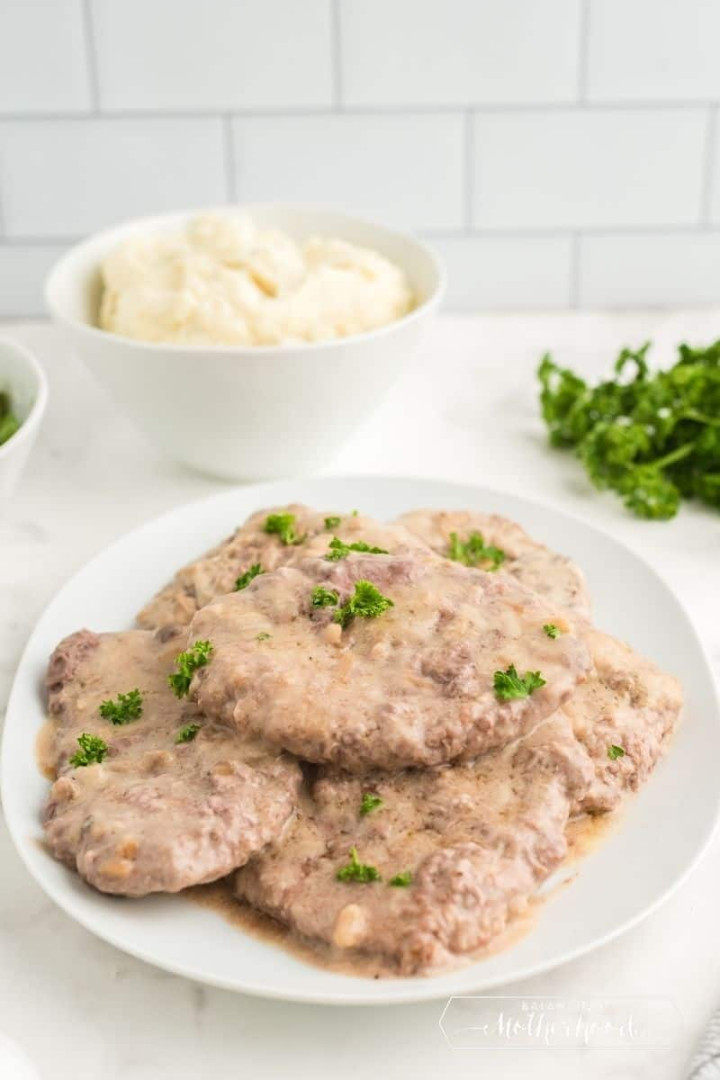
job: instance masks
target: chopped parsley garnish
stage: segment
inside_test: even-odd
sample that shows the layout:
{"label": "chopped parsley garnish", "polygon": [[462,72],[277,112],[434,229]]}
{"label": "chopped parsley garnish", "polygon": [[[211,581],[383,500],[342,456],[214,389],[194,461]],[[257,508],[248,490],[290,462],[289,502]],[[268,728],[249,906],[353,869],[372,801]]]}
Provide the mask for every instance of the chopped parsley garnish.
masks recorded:
{"label": "chopped parsley garnish", "polygon": [[278,536],[282,544],[289,546],[297,545],[301,543],[305,540],[305,535],[299,537],[295,531],[295,525],[296,519],[294,514],[271,514],[266,519],[264,527],[264,531],[268,534],[274,534]]}
{"label": "chopped parsley garnish", "polygon": [[393,876],[389,881],[389,886],[400,887],[408,887],[412,882],[412,872],[408,870],[408,871],[401,872]]}
{"label": "chopped parsley garnish", "polygon": [[270,640],[272,635],[265,631],[264,631],[257,634],[255,640],[259,642]]}
{"label": "chopped parsley garnish", "polygon": [[354,617],[372,618],[377,617],[390,608],[394,607],[394,602],[379,591],[376,586],[366,580],[360,580],[355,583],[355,593],[334,613],[334,621],[339,623],[345,629]]}
{"label": "chopped parsley garnish", "polygon": [[257,563],[250,566],[248,570],[247,570],[237,578],[234,587],[235,591],[240,591],[246,588],[253,579],[264,572],[261,564]]}
{"label": "chopped parsley garnish", "polygon": [[349,852],[350,863],[339,869],[336,874],[336,880],[344,882],[354,882],[367,883],[381,880],[381,876],[376,867],[361,863],[358,857],[357,848],[353,846]]}
{"label": "chopped parsley garnish", "polygon": [[339,527],[341,523],[341,516],[329,516],[324,519],[324,526],[327,531],[335,529]]}
{"label": "chopped parsley garnish", "polygon": [[522,678],[512,663],[505,672],[499,671],[494,672],[494,688],[497,698],[502,701],[508,701],[528,697],[537,689],[547,684],[539,672],[526,672]]}
{"label": "chopped parsley garnish", "polygon": [[12,410],[9,394],[0,391],[0,445],[9,440],[19,429],[20,423],[16,416]]}
{"label": "chopped parsley garnish", "polygon": [[101,763],[105,758],[109,749],[107,743],[101,738],[95,735],[87,733],[82,733],[78,738],[79,749],[69,760],[70,765],[77,767],[84,767],[96,763]]}
{"label": "chopped parsley garnish", "polygon": [[472,532],[466,541],[461,541],[456,532],[451,532],[449,538],[449,546],[448,557],[452,560],[471,567],[477,567],[481,564],[489,562],[491,564],[487,569],[492,571],[497,569],[506,560],[505,551],[493,545],[487,545],[481,533],[477,532]]}
{"label": "chopped parsley garnish", "polygon": [[613,744],[608,747],[608,756],[610,760],[616,760],[625,756],[626,750],[625,752],[624,748],[618,745]]}
{"label": "chopped parsley garnish", "polygon": [[384,803],[383,799],[376,794],[369,792],[365,792],[363,795],[359,811],[360,815],[364,816],[381,807]]}
{"label": "chopped parsley garnish", "polygon": [[330,606],[337,606],[339,599],[339,593],[335,590],[328,589],[321,585],[319,585],[313,588],[311,596],[311,603],[313,608],[322,608]]}
{"label": "chopped parsley garnish", "polygon": [[720,510],[720,340],[704,348],[695,349],[681,343],[676,363],[666,370],[650,371],[646,356],[649,342],[638,349],[622,349],[610,378],[592,386],[570,369],[560,367],[546,354],[537,369],[541,387],[541,407],[551,446],[574,449],[594,486],[616,492],[630,511],[641,518],[663,520],[675,517],[682,497],[695,498]]}
{"label": "chopped parsley garnish", "polygon": [[100,716],[115,725],[124,725],[142,717],[143,703],[141,692],[136,688],[125,694],[119,693],[115,702],[108,700],[103,701],[99,707]]}
{"label": "chopped parsley garnish", "polygon": [[210,641],[196,641],[189,650],[181,653],[176,658],[176,665],[179,671],[168,676],[168,682],[175,694],[179,698],[187,695],[193,675],[197,669],[206,666],[214,649]]}
{"label": "chopped parsley garnish", "polygon": [[196,723],[192,723],[181,728],[176,737],[175,742],[177,744],[183,744],[194,740],[197,734],[200,729],[200,725]]}
{"label": "chopped parsley garnish", "polygon": [[546,635],[551,639],[555,639],[559,636],[560,632],[559,628],[554,624],[549,623],[543,625],[543,630]]}
{"label": "chopped parsley garnish", "polygon": [[344,542],[336,536],[330,541],[328,553],[325,556],[326,560],[331,561],[337,561],[345,558],[352,552],[357,552],[369,554],[390,554],[387,550],[374,546],[372,546],[363,541],[358,541],[348,544]]}

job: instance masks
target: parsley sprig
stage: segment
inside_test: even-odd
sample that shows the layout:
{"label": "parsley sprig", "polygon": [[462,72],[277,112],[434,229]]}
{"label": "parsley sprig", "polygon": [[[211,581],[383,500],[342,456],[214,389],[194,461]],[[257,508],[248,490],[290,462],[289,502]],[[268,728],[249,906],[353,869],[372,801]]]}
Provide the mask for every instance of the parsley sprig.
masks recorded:
{"label": "parsley sprig", "polygon": [[394,602],[379,591],[375,585],[366,580],[360,580],[355,583],[354,594],[335,612],[333,619],[345,629],[355,617],[375,618],[394,606]]}
{"label": "parsley sprig", "polygon": [[340,526],[341,522],[341,516],[329,516],[324,519],[324,526],[327,531],[330,531],[336,529]]}
{"label": "parsley sprig", "polygon": [[107,744],[101,737],[88,733],[82,733],[77,740],[80,749],[68,760],[72,767],[85,767],[97,763],[101,763],[107,755],[109,749]]}
{"label": "parsley sprig", "polygon": [[393,876],[389,881],[388,885],[395,887],[407,887],[411,885],[412,881],[412,872],[408,870],[407,871],[401,872]]}
{"label": "parsley sprig", "polygon": [[197,734],[200,729],[200,725],[196,723],[191,723],[181,728],[175,739],[175,744],[183,744],[194,740]]}
{"label": "parsley sprig", "polygon": [[551,623],[543,624],[543,630],[547,637],[553,639],[557,639],[560,633],[559,629],[556,625]]}
{"label": "parsley sprig", "polygon": [[354,846],[350,848],[349,855],[350,862],[338,870],[336,874],[336,880],[343,882],[351,882],[368,883],[381,880],[381,876],[376,867],[366,864],[360,862],[358,855],[357,848]]}
{"label": "parsley sprig", "polygon": [[527,672],[521,677],[518,673],[514,664],[510,664],[506,671],[495,671],[494,676],[494,688],[497,698],[502,701],[509,701],[528,697],[537,689],[546,685],[546,681],[541,675],[539,671],[533,672]]}
{"label": "parsley sprig", "polygon": [[676,363],[667,370],[650,373],[646,357],[649,343],[636,350],[624,349],[616,360],[613,377],[593,387],[569,369],[557,366],[549,355],[544,356],[537,372],[541,385],[541,406],[552,446],[575,449],[595,487],[614,490],[634,514],[647,519],[663,520],[675,517],[682,497],[696,498],[720,510],[720,340],[705,348],[696,349],[680,344]]}
{"label": "parsley sprig", "polygon": [[376,794],[371,792],[365,792],[362,797],[359,812],[361,816],[365,816],[384,805],[384,800]]}
{"label": "parsley sprig", "polygon": [[140,690],[136,688],[126,693],[118,693],[116,701],[108,700],[103,701],[99,707],[99,713],[102,718],[107,719],[114,725],[125,725],[141,717],[143,709],[143,699]]}
{"label": "parsley sprig", "polygon": [[180,653],[175,660],[178,672],[168,676],[168,682],[174,693],[179,698],[187,695],[193,675],[196,670],[207,665],[213,651],[213,647],[210,641],[196,641],[189,650]]}
{"label": "parsley sprig", "polygon": [[265,572],[259,563],[252,564],[252,565],[236,579],[234,591],[240,591],[246,588],[254,578]]}
{"label": "parsley sprig", "polygon": [[467,566],[476,567],[486,563],[491,563],[483,568],[493,571],[498,569],[501,564],[505,561],[506,555],[503,550],[493,545],[486,544],[483,535],[478,532],[471,532],[466,541],[461,541],[456,531],[449,534],[449,544],[448,557]]}
{"label": "parsley sprig", "polygon": [[268,534],[277,535],[283,545],[292,546],[301,544],[306,539],[306,534],[299,536],[295,530],[296,518],[294,514],[287,513],[285,514],[272,514],[267,516],[264,526],[264,531]]}
{"label": "parsley sprig", "polygon": [[352,552],[357,552],[369,554],[390,554],[387,550],[376,546],[372,546],[364,541],[358,541],[348,544],[339,539],[336,535],[330,542],[328,551],[324,558],[329,561],[337,561],[345,558]]}
{"label": "parsley sprig", "polygon": [[330,606],[336,606],[339,601],[339,594],[337,590],[329,589],[321,585],[319,585],[313,588],[311,595],[311,605],[315,608],[322,608]]}
{"label": "parsley sprig", "polygon": [[618,759],[624,757],[626,752],[623,747],[613,744],[608,747],[608,758],[613,761]]}

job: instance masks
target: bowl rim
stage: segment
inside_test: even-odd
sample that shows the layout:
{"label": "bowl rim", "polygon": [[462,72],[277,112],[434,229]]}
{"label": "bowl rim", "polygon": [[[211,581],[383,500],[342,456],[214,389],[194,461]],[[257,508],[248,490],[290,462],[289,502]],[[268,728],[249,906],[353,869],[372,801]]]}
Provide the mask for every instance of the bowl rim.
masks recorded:
{"label": "bowl rim", "polygon": [[28,415],[17,430],[4,444],[0,445],[0,463],[9,458],[13,451],[19,448],[22,443],[32,439],[35,431],[39,424],[46,408],[48,396],[48,387],[47,378],[43,369],[34,354],[30,349],[16,341],[3,335],[0,339],[0,348],[8,348],[24,361],[35,377],[36,385],[36,395]]}
{"label": "bowl rim", "polygon": [[[232,203],[132,218],[93,233],[69,248],[52,266],[45,279],[43,292],[46,306],[53,320],[94,340],[109,341],[138,350],[160,353],[170,351],[184,356],[209,351],[215,356],[239,357],[283,355],[289,353],[303,354],[311,350],[335,348],[384,336],[410,324],[427,315],[439,305],[446,292],[447,274],[443,261],[434,247],[413,234],[388,227],[377,221],[323,204],[272,202]],[[116,237],[119,243],[124,236],[141,230],[143,226],[152,227],[171,222],[183,223],[203,214],[239,214],[273,210],[325,215],[372,228],[392,239],[411,244],[431,264],[435,277],[434,287],[423,301],[406,314],[380,327],[348,336],[319,340],[248,346],[216,344],[191,344],[172,342],[151,342],[124,336],[69,316],[56,297],[61,277],[69,273],[69,266],[79,255]]]}

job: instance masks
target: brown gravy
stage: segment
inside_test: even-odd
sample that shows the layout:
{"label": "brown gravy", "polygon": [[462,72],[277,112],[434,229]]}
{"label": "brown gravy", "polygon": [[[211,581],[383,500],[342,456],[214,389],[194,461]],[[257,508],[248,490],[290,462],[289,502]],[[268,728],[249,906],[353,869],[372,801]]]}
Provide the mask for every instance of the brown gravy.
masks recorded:
{"label": "brown gravy", "polygon": [[[338,950],[323,943],[300,940],[281,924],[235,897],[232,890],[232,878],[202,886],[196,886],[183,891],[180,895],[200,906],[215,912],[236,928],[271,945],[284,948],[300,960],[327,971],[357,977],[376,979],[401,977],[397,969],[380,958]],[[453,969],[464,967],[497,954],[515,945],[536,926],[543,898],[537,897],[530,900],[525,911],[514,918],[504,931],[485,946],[463,957]],[[447,974],[448,967],[428,972],[425,977]]]}
{"label": "brown gravy", "polygon": [[[234,927],[271,945],[284,948],[298,959],[327,971],[351,976],[374,979],[399,977],[398,971],[380,958],[347,953],[321,943],[300,940],[276,920],[256,910],[234,896],[231,877],[207,885],[191,887],[179,894],[196,904],[213,911]],[[503,932],[486,945],[464,957],[455,969],[479,962],[513,947],[536,927],[544,904],[575,878],[572,874],[556,887],[530,899],[524,912],[514,917]],[[621,814],[616,812],[583,816],[571,820],[567,828],[568,854],[564,866],[572,865],[594,852],[616,830]],[[429,972],[429,976],[446,974],[448,968]]]}
{"label": "brown gravy", "polygon": [[54,782],[56,778],[53,743],[55,734],[55,722],[48,717],[38,732],[35,744],[36,761],[40,772],[49,782]]}

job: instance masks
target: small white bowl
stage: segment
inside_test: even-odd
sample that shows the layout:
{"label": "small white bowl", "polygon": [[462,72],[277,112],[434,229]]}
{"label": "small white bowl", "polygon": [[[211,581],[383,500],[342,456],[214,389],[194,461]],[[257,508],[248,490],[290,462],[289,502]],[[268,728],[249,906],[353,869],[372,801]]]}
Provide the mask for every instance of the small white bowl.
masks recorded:
{"label": "small white bowl", "polygon": [[46,378],[42,369],[32,354],[18,343],[5,339],[0,339],[0,390],[9,392],[12,408],[21,425],[18,431],[0,446],[0,505],[12,495],[34,442],[46,407],[48,392]]}
{"label": "small white bowl", "polygon": [[418,303],[411,313],[379,329],[350,337],[321,342],[261,347],[197,346],[140,342],[98,329],[97,317],[102,288],[100,266],[105,256],[131,235],[176,232],[203,210],[137,220],[95,235],[70,250],[52,269],[46,285],[46,300],[52,316],[88,367],[149,438],[177,459],[195,468],[229,479],[263,479],[293,475],[320,467],[369,413],[415,353],[421,335],[444,290],[444,272],[432,251],[419,241],[372,223],[329,210],[298,206],[261,204],[221,208],[219,212],[249,214],[260,226],[280,229],[299,239],[312,235],[334,236],[378,251],[405,270]]}

